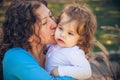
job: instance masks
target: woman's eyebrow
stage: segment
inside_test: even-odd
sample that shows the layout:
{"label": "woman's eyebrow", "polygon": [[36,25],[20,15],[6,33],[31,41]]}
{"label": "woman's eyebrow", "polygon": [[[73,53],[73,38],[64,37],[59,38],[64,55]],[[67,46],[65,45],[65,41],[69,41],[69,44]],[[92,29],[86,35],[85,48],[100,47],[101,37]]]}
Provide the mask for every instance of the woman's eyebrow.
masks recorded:
{"label": "woman's eyebrow", "polygon": [[47,18],[47,16],[43,18],[40,19],[43,20]]}
{"label": "woman's eyebrow", "polygon": [[47,17],[45,17],[41,19],[42,24],[46,23],[47,21]]}
{"label": "woman's eyebrow", "polygon": [[[49,11],[48,14],[50,17],[52,15],[51,11]],[[46,18],[47,18],[47,16],[40,19],[42,20]]]}
{"label": "woman's eyebrow", "polygon": [[47,18],[47,16],[42,18],[40,15],[37,15],[39,20],[43,20]]}
{"label": "woman's eyebrow", "polygon": [[[48,15],[51,16],[52,14],[51,10],[50,12],[49,10]],[[43,20],[47,18],[47,16],[42,18],[40,19]]]}

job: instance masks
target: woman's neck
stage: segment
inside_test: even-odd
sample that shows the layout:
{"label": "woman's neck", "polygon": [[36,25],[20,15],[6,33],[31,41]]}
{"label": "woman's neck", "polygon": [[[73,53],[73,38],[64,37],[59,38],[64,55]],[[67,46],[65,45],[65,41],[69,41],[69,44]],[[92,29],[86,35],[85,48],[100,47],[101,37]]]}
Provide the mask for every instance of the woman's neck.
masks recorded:
{"label": "woman's neck", "polygon": [[45,63],[45,55],[43,53],[44,49],[44,45],[35,45],[37,46],[32,46],[31,50],[29,50],[31,54],[32,54],[42,67],[44,67]]}

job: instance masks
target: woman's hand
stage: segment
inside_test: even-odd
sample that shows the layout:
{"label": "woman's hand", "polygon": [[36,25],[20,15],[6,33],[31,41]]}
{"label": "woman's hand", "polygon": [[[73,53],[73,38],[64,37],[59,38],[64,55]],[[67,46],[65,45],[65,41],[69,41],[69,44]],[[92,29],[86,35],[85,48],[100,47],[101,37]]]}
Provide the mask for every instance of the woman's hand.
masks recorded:
{"label": "woman's hand", "polygon": [[59,76],[58,72],[58,68],[54,68],[51,72],[51,73],[54,77],[58,77]]}

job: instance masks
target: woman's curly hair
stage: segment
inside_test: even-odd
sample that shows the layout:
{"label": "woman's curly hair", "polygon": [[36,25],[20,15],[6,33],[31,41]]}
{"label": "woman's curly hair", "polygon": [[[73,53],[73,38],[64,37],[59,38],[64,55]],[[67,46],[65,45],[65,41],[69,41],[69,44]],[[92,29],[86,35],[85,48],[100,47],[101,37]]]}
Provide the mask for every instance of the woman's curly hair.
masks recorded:
{"label": "woman's curly hair", "polygon": [[29,42],[28,41],[28,40],[33,33],[34,35],[34,31],[32,27],[35,23],[37,19],[37,17],[34,12],[34,10],[35,10],[41,6],[41,3],[45,4],[47,7],[47,2],[44,0],[13,0],[11,4],[8,8],[5,15],[5,19],[2,26],[3,33],[3,37],[0,47],[0,53],[3,53],[4,54],[6,50],[10,49],[8,48],[17,47],[21,47],[26,49],[30,49],[31,47]]}

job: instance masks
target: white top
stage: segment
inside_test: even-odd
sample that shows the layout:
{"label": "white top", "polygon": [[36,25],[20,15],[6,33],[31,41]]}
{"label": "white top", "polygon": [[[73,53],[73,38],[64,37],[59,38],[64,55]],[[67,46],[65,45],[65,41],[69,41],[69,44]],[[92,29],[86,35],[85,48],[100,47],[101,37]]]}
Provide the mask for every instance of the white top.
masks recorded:
{"label": "white top", "polygon": [[63,48],[57,45],[50,45],[49,49],[46,55],[47,55],[46,58],[46,63],[45,67],[48,72],[50,73],[54,68],[58,67],[58,72],[60,76],[70,76],[76,79],[83,79],[81,80],[89,78],[91,75],[91,68],[89,63],[85,57],[84,51],[78,48],[80,47],[76,46],[67,48]]}

